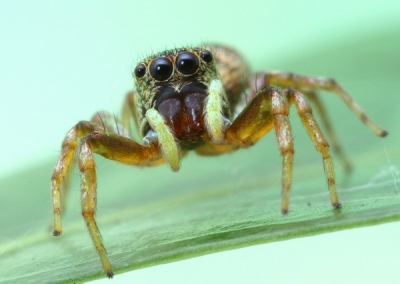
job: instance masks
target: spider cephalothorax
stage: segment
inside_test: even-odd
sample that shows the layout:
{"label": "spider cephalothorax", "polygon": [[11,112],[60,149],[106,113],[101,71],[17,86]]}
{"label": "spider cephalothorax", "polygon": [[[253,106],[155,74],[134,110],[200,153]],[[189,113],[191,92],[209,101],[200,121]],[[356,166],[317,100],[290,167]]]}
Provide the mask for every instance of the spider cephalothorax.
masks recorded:
{"label": "spider cephalothorax", "polygon": [[[130,165],[145,166],[157,165],[166,162],[176,172],[179,168],[181,159],[186,151],[193,150],[200,155],[216,155],[251,146],[270,131],[274,129],[282,159],[281,213],[287,213],[289,205],[289,193],[292,181],[294,146],[289,118],[290,105],[295,105],[298,114],[305,128],[322,159],[331,202],[334,208],[340,208],[329,144],[313,115],[312,104],[320,112],[322,122],[333,145],[346,167],[349,167],[349,162],[343,154],[328,120],[323,106],[316,92],[322,90],[334,92],[374,133],[381,137],[386,136],[387,132],[371,121],[363,110],[334,80],[327,78],[301,76],[284,72],[262,72],[251,75],[245,61],[235,50],[221,45],[212,45],[200,48],[185,48],[170,50],[151,56],[139,63],[134,70],[135,89],[126,96],[121,121],[114,122],[113,115],[103,112],[96,114],[91,121],[81,121],[70,130],[63,141],[61,154],[52,176],[52,197],[54,217],[53,235],[61,235],[61,211],[67,189],[67,181],[72,167],[77,156],[81,179],[82,213],[106,274],[111,278],[113,274],[95,219],[97,186],[95,162],[93,154],[98,154],[110,159]],[[133,138],[131,126],[132,120],[138,129],[141,140],[137,141]]]}
{"label": "spider cephalothorax", "polygon": [[203,135],[204,131],[196,130],[199,126],[200,122],[203,118],[203,109],[206,116],[208,111],[214,111],[205,109],[204,103],[210,94],[216,97],[212,98],[216,103],[216,111],[220,112],[229,117],[229,110],[226,95],[221,83],[219,74],[216,69],[215,61],[211,52],[207,50],[198,48],[184,48],[166,51],[152,56],[139,63],[134,70],[135,89],[137,94],[135,97],[141,135],[144,137],[151,127],[145,113],[150,109],[154,108],[165,118],[168,126],[175,130],[174,137],[181,142],[194,139],[197,140],[199,135]]}

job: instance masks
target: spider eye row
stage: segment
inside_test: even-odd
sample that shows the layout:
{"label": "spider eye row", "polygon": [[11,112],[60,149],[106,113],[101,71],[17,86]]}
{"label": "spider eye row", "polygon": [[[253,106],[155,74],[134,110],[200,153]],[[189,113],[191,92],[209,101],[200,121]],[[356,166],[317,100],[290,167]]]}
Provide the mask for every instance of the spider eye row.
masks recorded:
{"label": "spider eye row", "polygon": [[[148,71],[152,78],[158,81],[166,81],[172,76],[174,69],[173,63],[169,57],[160,56],[151,61],[148,67]],[[181,51],[177,56],[175,60],[175,66],[178,72],[185,76],[194,75],[198,71],[199,67],[199,57],[192,52],[188,51]],[[145,76],[147,69],[146,65],[143,63],[139,63],[134,70],[134,73],[137,78],[140,78]],[[210,63],[213,59],[213,56],[211,52],[207,50],[203,50],[200,54],[200,58],[206,63]]]}

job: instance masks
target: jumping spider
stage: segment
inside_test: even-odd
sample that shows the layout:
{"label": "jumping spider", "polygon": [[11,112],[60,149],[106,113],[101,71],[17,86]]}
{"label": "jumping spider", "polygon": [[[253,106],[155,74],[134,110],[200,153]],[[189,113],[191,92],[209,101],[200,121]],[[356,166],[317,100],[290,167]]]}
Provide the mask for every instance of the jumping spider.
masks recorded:
{"label": "jumping spider", "polygon": [[[335,182],[334,169],[327,141],[314,117],[310,103],[314,103],[328,132],[334,147],[339,153],[345,164],[349,165],[339,146],[316,92],[322,90],[334,92],[376,135],[383,137],[388,133],[372,122],[358,105],[333,79],[303,76],[280,72],[251,74],[244,59],[233,49],[219,45],[211,45],[199,48],[182,48],[165,51],[146,58],[135,67],[133,74],[136,89],[127,95],[124,105],[122,119],[114,121],[113,116],[105,112],[98,113],[89,121],[81,121],[70,130],[63,141],[60,157],[52,175],[52,198],[54,217],[54,236],[61,235],[61,214],[70,171],[76,160],[81,174],[81,196],[82,214],[106,274],[109,278],[113,278],[113,270],[108,258],[95,220],[97,187],[94,154],[129,165],[152,166],[167,162],[173,171],[179,171],[180,161],[187,151],[193,150],[200,155],[214,155],[229,152],[252,145],[274,128],[283,163],[282,176],[282,193],[281,213],[287,213],[289,204],[289,192],[292,181],[292,171],[294,147],[290,123],[288,118],[290,105],[295,104],[299,116],[315,147],[321,154],[332,205],[336,208],[340,208]],[[137,142],[132,138],[131,125],[132,119],[143,140]]]}

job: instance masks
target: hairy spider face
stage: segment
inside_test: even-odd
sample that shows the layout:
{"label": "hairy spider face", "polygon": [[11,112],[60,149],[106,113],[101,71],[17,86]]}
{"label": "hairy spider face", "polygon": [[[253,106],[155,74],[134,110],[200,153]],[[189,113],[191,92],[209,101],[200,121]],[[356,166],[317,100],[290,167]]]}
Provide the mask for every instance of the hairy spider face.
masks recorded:
{"label": "hairy spider face", "polygon": [[[209,95],[211,82],[220,82],[220,78],[212,52],[203,48],[182,48],[167,51],[149,57],[137,65],[133,73],[137,95],[136,102],[140,132],[143,137],[152,129],[151,124],[146,116],[146,112],[150,109],[156,110],[163,118],[176,139],[184,143],[188,142],[193,144],[198,141],[207,130],[207,125],[204,114],[206,113],[205,105]],[[218,94],[222,112],[228,114],[229,110],[224,88],[219,88]]]}

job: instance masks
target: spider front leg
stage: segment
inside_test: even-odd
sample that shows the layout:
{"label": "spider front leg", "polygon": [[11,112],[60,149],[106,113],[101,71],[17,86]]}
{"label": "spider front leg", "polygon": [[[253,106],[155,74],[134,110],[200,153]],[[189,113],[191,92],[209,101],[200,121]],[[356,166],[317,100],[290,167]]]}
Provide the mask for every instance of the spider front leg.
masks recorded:
{"label": "spider front leg", "polygon": [[69,187],[69,182],[71,175],[71,171],[75,164],[76,151],[80,140],[90,133],[97,131],[99,132],[112,133],[122,135],[128,137],[129,135],[128,131],[118,122],[112,114],[105,112],[98,112],[92,117],[91,121],[82,121],[75,125],[67,134],[63,141],[61,153],[58,161],[51,178],[53,209],[54,218],[53,233],[54,237],[60,235],[62,231],[61,220],[62,211],[65,211],[65,203]]}
{"label": "spider front leg", "polygon": [[56,236],[60,235],[62,231],[61,219],[62,211],[65,207],[65,201],[69,185],[69,181],[72,169],[75,163],[75,159],[76,149],[80,139],[84,137],[89,133],[98,130],[98,126],[91,122],[85,121],[81,121],[72,128],[67,134],[62,143],[62,148],[60,156],[51,178],[51,188],[54,220],[53,227],[53,235]]}
{"label": "spider front leg", "polygon": [[108,259],[106,251],[104,247],[100,232],[97,226],[95,218],[97,198],[97,184],[95,164],[93,153],[99,154],[107,158],[123,163],[133,165],[140,165],[150,161],[160,156],[160,150],[158,144],[154,142],[144,146],[137,143],[131,139],[120,135],[94,132],[87,135],[80,143],[78,162],[81,175],[81,198],[82,214],[93,242],[98,253],[104,270],[109,278],[113,277],[112,267]]}
{"label": "spider front leg", "polygon": [[284,215],[288,212],[289,202],[289,194],[292,181],[292,174],[294,147],[290,123],[288,119],[290,104],[295,103],[299,115],[306,129],[318,151],[321,153],[323,160],[325,173],[330,194],[331,202],[334,208],[340,208],[335,182],[332,159],[329,150],[329,145],[322,133],[317,123],[312,114],[312,110],[304,96],[302,94],[291,89],[285,89],[281,91],[272,87],[268,86],[258,91],[257,93],[242,112],[226,131],[225,139],[231,143],[246,146],[253,144],[267,133],[273,128],[275,129],[278,145],[283,160],[282,173],[282,194],[281,211]]}
{"label": "spider front leg", "polygon": [[282,188],[281,192],[282,196],[281,211],[284,215],[288,212],[289,202],[289,194],[292,181],[292,173],[294,148],[291,127],[288,117],[289,111],[289,103],[286,96],[273,87],[265,87],[258,91],[257,95],[253,98],[245,108],[233,122],[226,131],[225,139],[228,143],[244,146],[252,145],[261,138],[273,128],[275,129],[278,145],[282,158],[283,163],[282,168]]}
{"label": "spider front leg", "polygon": [[90,121],[81,121],[70,130],[63,141],[61,153],[51,179],[52,191],[53,212],[54,216],[53,235],[58,236],[62,233],[61,217],[68,189],[68,181],[76,159],[76,152],[78,152],[78,162],[81,173],[81,194],[82,214],[86,222],[89,232],[100,257],[104,269],[110,278],[113,274],[94,217],[96,209],[96,190],[97,186],[96,179],[95,165],[92,153],[97,153],[107,158],[115,160],[124,163],[136,165],[141,165],[154,160],[161,155],[157,141],[149,141],[148,145],[141,145],[130,139],[128,131],[118,122],[113,115],[105,112],[98,112]]}

